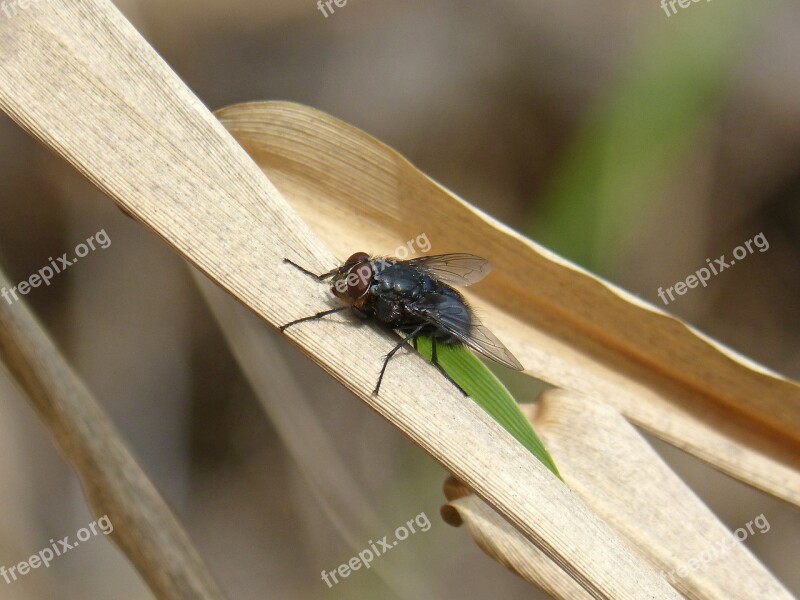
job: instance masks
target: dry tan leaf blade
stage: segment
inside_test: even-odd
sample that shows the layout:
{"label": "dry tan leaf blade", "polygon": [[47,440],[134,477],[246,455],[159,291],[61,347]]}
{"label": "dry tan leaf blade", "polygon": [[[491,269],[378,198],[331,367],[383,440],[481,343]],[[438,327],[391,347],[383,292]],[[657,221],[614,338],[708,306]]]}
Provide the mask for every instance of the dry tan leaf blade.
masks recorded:
{"label": "dry tan leaf blade", "polygon": [[[663,572],[674,587],[688,597],[726,600],[730,598],[749,598],[792,599],[790,594],[671,469],[636,430],[612,407],[596,399],[558,390],[544,393],[534,424],[553,453],[571,489],[599,515]],[[758,535],[760,525],[751,523],[752,535]]]}
{"label": "dry tan leaf blade", "polygon": [[[533,422],[557,463],[565,480],[576,494],[657,568],[678,591],[687,597],[720,600],[735,598],[758,600],[764,598],[789,600],[793,597],[731,533],[665,463],[635,429],[613,408],[597,400],[558,390],[544,393]],[[474,539],[488,554],[526,579],[559,598],[581,597],[557,567],[464,486],[451,480],[444,485],[448,503],[443,509],[446,520],[455,526],[464,521]],[[756,534],[766,528],[763,519],[750,526]]]}
{"label": "dry tan leaf blade", "polygon": [[[485,322],[525,365],[527,373],[555,385],[604,399],[645,429],[735,477],[800,506],[800,387],[723,348],[681,322],[567,262],[512,231],[437,185],[397,153],[363,132],[314,109],[289,103],[266,102],[232,106],[217,112],[220,119],[327,245],[343,259],[356,250],[388,253],[424,232],[432,244],[431,253],[471,252],[488,257],[495,265],[490,282],[470,288]],[[316,269],[331,266],[312,262],[312,257],[292,256]]]}
{"label": "dry tan leaf blade", "polygon": [[[310,267],[335,265],[336,260],[247,155],[109,1],[87,0],[77,3],[51,2],[4,22],[0,31],[0,107],[24,128],[72,164],[116,202],[268,323],[277,326],[320,307],[320,286],[282,263],[287,256],[304,260]],[[353,327],[351,323],[332,320],[319,327],[299,327],[288,336],[330,374],[407,435],[474,490],[595,597],[619,600],[638,598],[677,598],[675,592],[557,479],[496,422],[447,383],[424,359],[408,353],[395,360],[378,397],[371,395],[380,357],[393,346],[393,338],[370,327]],[[319,199],[329,177],[341,186],[356,173],[328,171],[303,186]],[[331,146],[301,131],[290,131],[294,147],[322,144],[326,152]],[[379,162],[369,167],[373,149],[367,144],[359,168],[383,169]],[[409,178],[394,191],[404,196],[415,179]],[[340,213],[340,231],[352,215]]]}
{"label": "dry tan leaf blade", "polygon": [[441,511],[443,519],[455,527],[466,524],[470,534],[481,549],[488,555],[527,581],[545,591],[552,597],[565,600],[581,600],[593,598],[590,594],[580,586],[540,550],[512,527],[489,506],[462,484],[451,477],[445,484],[445,494],[449,502],[443,506]]}

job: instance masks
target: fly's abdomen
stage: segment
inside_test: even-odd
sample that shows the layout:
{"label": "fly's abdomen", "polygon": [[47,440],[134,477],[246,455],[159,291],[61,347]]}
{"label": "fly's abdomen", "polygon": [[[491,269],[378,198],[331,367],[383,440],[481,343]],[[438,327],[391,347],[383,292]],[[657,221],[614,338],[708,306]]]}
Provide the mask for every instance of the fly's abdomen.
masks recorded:
{"label": "fly's abdomen", "polygon": [[448,287],[443,293],[433,295],[428,298],[436,298],[434,303],[427,302],[425,306],[425,312],[434,327],[429,335],[438,341],[447,344],[454,344],[459,343],[458,338],[453,335],[452,330],[459,331],[468,336],[472,325],[472,312],[459,293]]}

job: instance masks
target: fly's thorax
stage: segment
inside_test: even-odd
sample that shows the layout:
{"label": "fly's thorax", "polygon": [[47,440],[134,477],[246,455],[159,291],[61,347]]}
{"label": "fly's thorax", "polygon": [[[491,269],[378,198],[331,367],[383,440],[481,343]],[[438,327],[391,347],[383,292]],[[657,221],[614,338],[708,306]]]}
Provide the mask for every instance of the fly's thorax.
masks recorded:
{"label": "fly's thorax", "polygon": [[374,280],[376,284],[374,291],[379,294],[386,294],[397,300],[412,300],[423,294],[437,291],[442,285],[424,271],[402,262],[388,262],[383,270],[374,272]]}
{"label": "fly's thorax", "polygon": [[371,259],[372,264],[373,268],[375,274],[379,274],[397,264],[397,260],[387,257],[376,257]]}

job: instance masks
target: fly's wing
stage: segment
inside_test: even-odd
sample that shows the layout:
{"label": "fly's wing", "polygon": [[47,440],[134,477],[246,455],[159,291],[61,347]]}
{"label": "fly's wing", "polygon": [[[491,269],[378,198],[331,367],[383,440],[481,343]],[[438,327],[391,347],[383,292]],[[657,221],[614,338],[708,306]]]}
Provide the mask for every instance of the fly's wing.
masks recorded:
{"label": "fly's wing", "polygon": [[461,342],[482,355],[509,368],[519,371],[525,370],[518,360],[490,330],[483,325],[475,314],[466,305],[458,306],[454,305],[449,302],[437,302],[437,299],[444,299],[444,296],[432,295],[425,302],[416,304],[415,311],[431,323],[439,326],[451,334]]}
{"label": "fly's wing", "polygon": [[491,271],[492,265],[485,259],[471,254],[461,253],[427,256],[400,262],[424,269],[442,282],[453,285],[468,286],[481,280]]}

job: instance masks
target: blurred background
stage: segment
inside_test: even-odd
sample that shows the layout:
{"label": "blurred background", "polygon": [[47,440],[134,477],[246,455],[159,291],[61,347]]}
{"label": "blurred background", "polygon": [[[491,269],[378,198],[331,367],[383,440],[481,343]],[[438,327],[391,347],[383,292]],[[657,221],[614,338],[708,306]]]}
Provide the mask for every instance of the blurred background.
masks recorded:
{"label": "blurred background", "polygon": [[[312,0],[191,0],[126,0],[117,5],[210,109],[248,100],[293,100],[322,109],[379,137],[452,191],[568,258],[684,319],[727,345],[789,377],[800,378],[800,4],[779,1],[757,5],[733,0],[693,3],[668,15],[656,0],[554,3],[537,0],[352,0],[325,16]],[[0,121],[0,264],[12,281],[20,281],[102,229],[112,244],[25,297],[112,419],[180,518],[218,581],[231,599],[282,598],[545,598],[481,553],[465,530],[448,527],[439,517],[445,471],[272,331],[252,320],[244,335],[258,337],[266,386],[245,377],[186,265],[155,236],[117,210],[113,203],[4,117]],[[5,371],[0,367],[0,565],[11,566],[92,521],[76,478],[56,451],[44,428]],[[800,516],[798,512],[713,470],[654,439],[652,443],[732,530],[764,513],[772,529],[745,542],[792,592],[800,594]],[[146,599],[152,596],[120,552],[101,536],[0,590],[2,599]],[[331,589],[319,577],[422,512],[433,524]],[[762,231],[770,245],[665,307],[656,294]],[[352,503],[330,506],[330,486],[338,483]],[[532,402],[536,395],[522,390],[518,399]]]}

